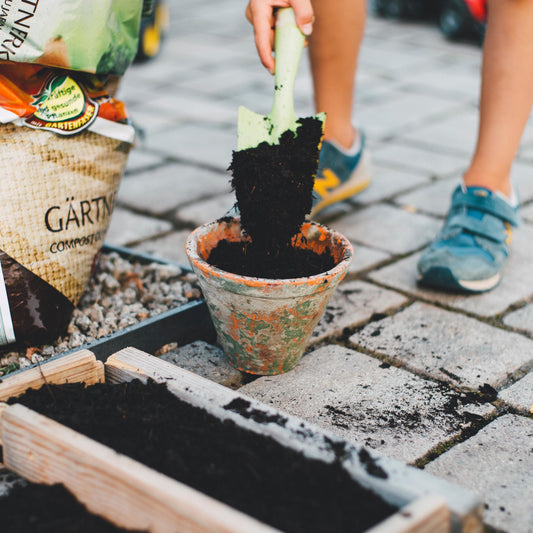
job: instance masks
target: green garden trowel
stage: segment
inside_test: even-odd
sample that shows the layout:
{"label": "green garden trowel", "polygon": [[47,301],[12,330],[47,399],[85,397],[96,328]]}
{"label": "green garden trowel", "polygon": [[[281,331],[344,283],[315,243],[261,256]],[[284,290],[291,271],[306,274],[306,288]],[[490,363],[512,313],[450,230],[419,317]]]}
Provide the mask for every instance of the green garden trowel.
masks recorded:
{"label": "green garden trowel", "polygon": [[[296,24],[293,8],[282,8],[277,10],[276,15],[275,50],[275,88],[273,105],[270,114],[265,116],[253,112],[240,105],[238,112],[238,151],[256,147],[263,142],[273,145],[278,143],[281,136],[287,129],[295,132],[300,125],[294,111],[293,92],[297,71],[305,41],[305,37]],[[314,117],[324,123],[325,119],[325,113],[320,113]]]}

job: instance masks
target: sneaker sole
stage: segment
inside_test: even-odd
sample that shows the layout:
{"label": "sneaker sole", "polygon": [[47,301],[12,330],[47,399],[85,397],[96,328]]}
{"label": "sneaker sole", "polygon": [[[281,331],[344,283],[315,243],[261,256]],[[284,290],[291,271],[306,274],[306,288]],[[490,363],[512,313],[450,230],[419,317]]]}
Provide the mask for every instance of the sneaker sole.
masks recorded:
{"label": "sneaker sole", "polygon": [[488,291],[496,287],[500,282],[502,277],[500,273],[483,280],[458,280],[447,267],[433,267],[424,274],[418,277],[418,284],[433,288],[475,293],[479,293]]}
{"label": "sneaker sole", "polygon": [[354,171],[348,180],[331,194],[327,196],[313,207],[309,216],[313,217],[325,208],[333,204],[351,197],[359,193],[369,186],[371,181],[370,172],[370,156],[365,150],[362,155],[359,163]]}

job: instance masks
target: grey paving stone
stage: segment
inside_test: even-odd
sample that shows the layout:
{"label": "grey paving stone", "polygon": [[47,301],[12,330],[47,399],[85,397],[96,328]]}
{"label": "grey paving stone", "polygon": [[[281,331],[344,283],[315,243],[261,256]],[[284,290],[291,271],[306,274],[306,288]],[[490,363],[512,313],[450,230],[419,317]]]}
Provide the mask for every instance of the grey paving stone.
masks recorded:
{"label": "grey paving stone", "polygon": [[174,218],[178,221],[198,226],[216,219],[223,216],[231,210],[236,201],[235,193],[225,193],[210,199],[190,204],[178,209],[174,214]]}
{"label": "grey paving stone", "polygon": [[[227,100],[229,94],[240,93],[244,87],[252,88],[257,84],[267,84],[271,87],[272,80],[270,76],[255,58],[252,66],[246,69],[239,65],[223,63],[217,68],[202,72],[201,74],[185,80],[180,83],[180,87],[190,91],[197,91],[206,95],[218,96]],[[236,115],[237,110],[235,106],[231,106],[235,114],[234,119]]]}
{"label": "grey paving stone", "polygon": [[236,127],[231,129],[217,129],[210,125],[184,124],[176,126],[170,129],[156,133],[146,140],[146,147],[174,158],[179,158],[185,161],[198,163],[202,165],[208,165],[225,171],[231,163],[232,152],[236,147],[237,142]]}
{"label": "grey paving stone", "polygon": [[503,319],[504,324],[516,328],[521,329],[533,334],[533,304],[528,304],[528,305],[506,315]]}
{"label": "grey paving stone", "polygon": [[533,180],[531,179],[533,174],[533,162],[515,162],[512,167],[511,178],[512,182],[516,189],[520,202],[523,203],[533,200]]}
{"label": "grey paving stone", "polygon": [[436,220],[420,214],[410,213],[405,210],[387,205],[378,204],[357,211],[337,221],[332,222],[331,226],[356,243],[360,243],[394,254],[402,254],[416,249],[428,243],[433,238],[441,223]]}
{"label": "grey paving stone", "polygon": [[440,303],[481,316],[488,317],[504,312],[509,306],[531,296],[533,292],[533,278],[531,274],[531,266],[533,262],[533,249],[530,244],[533,237],[533,227],[522,225],[514,234],[512,252],[505,266],[503,278],[500,284],[490,292],[474,295],[467,295],[451,294],[419,287],[416,282],[417,276],[416,264],[420,256],[419,252],[369,274],[370,278],[385,284],[390,287],[403,290],[428,300]]}
{"label": "grey paving stone", "polygon": [[459,101],[464,100],[477,99],[480,88],[480,74],[478,68],[470,65],[445,63],[443,60],[434,63],[431,67],[414,72],[406,81],[405,88],[417,91],[427,91],[433,94],[453,97]]}
{"label": "grey paving stone", "polygon": [[533,371],[531,371],[511,386],[499,392],[498,398],[504,401],[516,409],[521,410],[527,413],[533,414]]}
{"label": "grey paving stone", "polygon": [[110,224],[107,231],[105,241],[109,244],[124,246],[129,244],[158,236],[173,229],[170,222],[150,217],[139,215],[119,207],[115,207]]}
{"label": "grey paving stone", "polygon": [[443,217],[446,215],[450,206],[451,196],[460,181],[457,177],[440,180],[395,198],[394,202],[405,207],[408,207],[421,212]]}
{"label": "grey paving stone", "polygon": [[[361,48],[359,62],[362,68],[366,67],[384,72],[390,75],[400,71],[404,75],[408,72],[417,72],[431,66],[435,59],[443,55],[442,50],[425,47],[423,48],[415,46],[410,43],[392,42],[386,39],[381,38],[373,40],[371,43],[364,42]],[[390,31],[394,32],[395,27],[388,27]]]}
{"label": "grey paving stone", "polygon": [[[176,126],[176,119],[167,113],[159,113],[149,112],[146,108],[144,102],[138,106],[129,106],[130,112],[130,117],[137,129],[137,134],[136,143],[139,148],[146,150],[151,150],[147,145],[147,141],[154,135],[165,131]],[[159,157],[163,160],[172,156],[170,154],[158,153]]]}
{"label": "grey paving stone", "polygon": [[371,168],[371,172],[372,180],[369,186],[357,195],[353,197],[353,201],[357,204],[363,204],[378,201],[392,196],[401,192],[425,183],[429,182],[429,177],[425,176],[419,171],[407,171],[384,167],[374,163]]}
{"label": "grey paving stone", "polygon": [[373,249],[363,245],[354,245],[354,257],[347,274],[353,274],[369,268],[390,258],[390,255],[380,250]]}
{"label": "grey paving stone", "polygon": [[362,281],[348,281],[341,284],[334,293],[330,300],[322,317],[312,335],[311,341],[319,341],[331,335],[338,335],[347,327],[353,327],[365,322],[375,313],[383,313],[407,303],[408,299],[399,294]]}
{"label": "grey paving stone", "polygon": [[143,172],[129,177],[122,182],[117,199],[120,204],[157,216],[184,205],[220,194],[229,192],[230,188],[227,175],[221,172],[215,172],[189,165],[177,164],[167,164],[167,165]]}
{"label": "grey paving stone", "polygon": [[532,203],[520,209],[520,214],[523,220],[527,222],[533,223],[533,203]]}
{"label": "grey paving stone", "polygon": [[[478,115],[477,106],[473,105],[465,105],[459,112],[444,114],[439,117],[434,117],[424,125],[420,127],[408,130],[403,136],[404,139],[414,142],[418,142],[422,145],[433,146],[437,149],[446,150],[452,150],[459,154],[464,153],[468,158],[472,154],[476,143],[478,122]],[[531,141],[533,134],[533,128],[526,127],[522,141],[524,144]]]}
{"label": "grey paving stone", "polygon": [[433,120],[429,121],[424,125],[415,129],[408,130],[404,133],[403,138],[412,142],[416,142],[424,146],[431,146],[444,152],[448,151],[452,153],[463,154],[468,157],[473,153],[477,134],[478,117],[478,113],[474,106],[464,105],[460,112],[446,114]]}
{"label": "grey paving stone", "polygon": [[384,138],[395,134],[400,135],[407,131],[415,130],[420,126],[431,121],[436,117],[443,115],[452,115],[462,112],[462,106],[453,101],[429,95],[408,93],[396,91],[383,100],[372,105],[367,105],[357,111],[357,119],[368,134],[374,138]]}
{"label": "grey paving stone", "polygon": [[226,102],[207,97],[203,95],[190,91],[189,93],[161,95],[156,99],[145,103],[145,110],[156,115],[162,114],[171,118],[177,121],[195,121],[207,123],[226,123],[230,125],[235,123],[237,115],[237,109],[233,106],[229,106]]}
{"label": "grey paving stone", "polygon": [[466,163],[464,158],[442,153],[438,151],[432,151],[418,147],[392,141],[383,144],[372,151],[372,157],[375,162],[383,165],[387,165],[410,170],[423,171],[428,177],[438,176],[436,177],[446,176],[464,169]]}
{"label": "grey paving stone", "polygon": [[221,348],[207,343],[203,341],[196,341],[194,342],[161,355],[159,358],[172,363],[180,367],[195,373],[207,379],[231,388],[237,388],[242,385],[243,377],[239,371],[232,367]]}
{"label": "grey paving stone", "polygon": [[433,382],[425,380],[403,370],[383,364],[378,360],[355,351],[336,345],[327,345],[305,356],[293,371],[285,374],[260,378],[240,388],[240,392],[337,433],[344,438],[376,449],[388,456],[408,462],[414,462],[454,435],[458,435],[468,424],[448,407],[458,401],[458,412],[468,411],[470,407],[457,398],[456,394]]}
{"label": "grey paving stone", "polygon": [[315,216],[315,220],[323,224],[328,225],[331,220],[334,220],[344,216],[349,213],[354,212],[354,206],[349,199],[345,201],[338,202],[331,205],[325,208],[321,211]]}
{"label": "grey paving stone", "polygon": [[515,333],[496,328],[464,315],[448,311],[416,301],[414,304],[394,315],[372,323],[350,337],[350,341],[369,350],[386,355],[411,370],[436,379],[450,382],[455,385],[476,390],[485,383],[496,388],[505,384],[509,377],[522,367],[533,363],[533,341]]}
{"label": "grey paving stone", "polygon": [[164,158],[159,155],[133,148],[129,155],[126,167],[125,174],[127,180],[128,175],[144,169],[154,167],[160,165],[164,162]]}
{"label": "grey paving stone", "polygon": [[424,470],[470,489],[477,493],[485,502],[484,521],[491,526],[507,533],[531,533],[533,529],[533,451],[531,445],[533,438],[533,420],[517,415],[506,415],[496,419],[477,434],[466,441],[454,447],[426,466]]}
{"label": "grey paving stone", "polygon": [[185,252],[185,241],[191,231],[189,230],[184,230],[180,231],[174,232],[163,237],[150,239],[131,248],[138,251],[150,254],[157,258],[171,260],[187,266],[189,265],[189,261]]}

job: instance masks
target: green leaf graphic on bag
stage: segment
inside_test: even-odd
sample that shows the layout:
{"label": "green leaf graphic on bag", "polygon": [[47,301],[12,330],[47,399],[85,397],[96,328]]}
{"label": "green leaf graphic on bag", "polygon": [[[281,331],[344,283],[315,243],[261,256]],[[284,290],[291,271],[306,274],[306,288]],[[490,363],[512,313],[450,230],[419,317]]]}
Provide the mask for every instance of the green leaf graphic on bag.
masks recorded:
{"label": "green leaf graphic on bag", "polygon": [[38,64],[102,74],[122,75],[136,55],[140,22],[144,0],[49,0],[45,2],[41,0],[12,0],[3,3],[0,12],[0,60]]}

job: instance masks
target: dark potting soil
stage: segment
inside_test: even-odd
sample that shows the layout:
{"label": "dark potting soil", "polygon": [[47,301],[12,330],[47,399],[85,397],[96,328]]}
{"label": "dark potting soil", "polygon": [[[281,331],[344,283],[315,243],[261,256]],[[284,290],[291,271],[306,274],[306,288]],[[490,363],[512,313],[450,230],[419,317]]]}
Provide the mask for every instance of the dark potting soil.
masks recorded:
{"label": "dark potting soil", "polygon": [[313,117],[299,119],[300,125],[295,133],[289,130],[283,133],[278,144],[271,145],[264,142],[253,148],[233,152],[232,162],[229,168],[233,177],[231,183],[235,192],[243,229],[258,246],[270,251],[286,246],[299,230],[307,214],[311,211],[314,180],[318,165],[319,151],[323,124],[321,120]]}
{"label": "dark potting soil", "polygon": [[222,239],[210,253],[207,262],[225,271],[240,275],[272,279],[287,279],[311,276],[326,272],[335,266],[335,262],[331,253],[318,254],[310,250],[289,246],[280,247],[275,250],[269,250],[253,242],[230,242]]}
{"label": "dark potting soil", "polygon": [[4,533],[117,533],[129,531],[118,527],[102,518],[91,513],[65,488],[59,484],[51,486],[35,484],[13,488],[8,496],[0,497],[0,530]]}
{"label": "dark potting soil", "polygon": [[[343,456],[336,447],[331,447],[338,460],[330,464],[307,458],[267,437],[245,430],[228,420],[223,422],[204,411],[178,399],[163,386],[150,381],[147,385],[135,381],[116,385],[98,384],[85,389],[77,384],[44,387],[37,391],[31,390],[10,403],[19,402],[105,444],[110,447],[287,533],[309,533],[362,532],[394,513],[395,509],[373,493],[358,485],[340,465]],[[239,407],[231,403],[226,407],[232,411]]]}

